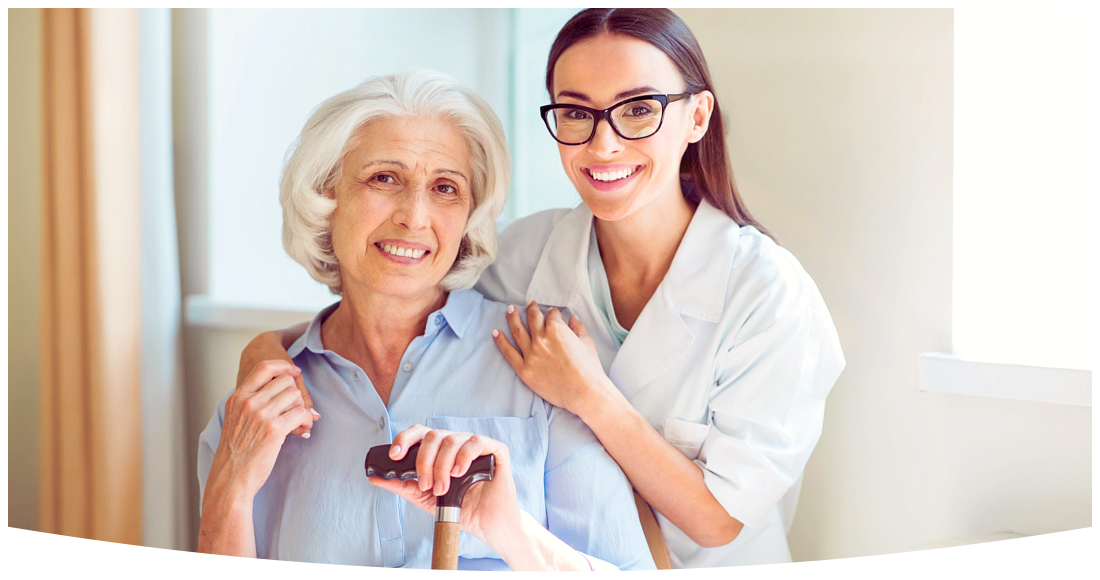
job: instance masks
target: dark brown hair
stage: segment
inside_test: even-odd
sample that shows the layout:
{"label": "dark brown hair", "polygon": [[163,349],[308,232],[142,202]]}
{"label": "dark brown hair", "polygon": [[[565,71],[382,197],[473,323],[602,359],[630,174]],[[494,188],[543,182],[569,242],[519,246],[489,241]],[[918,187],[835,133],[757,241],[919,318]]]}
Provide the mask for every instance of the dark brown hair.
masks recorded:
{"label": "dark brown hair", "polygon": [[655,46],[668,56],[679,71],[686,84],[685,92],[696,93],[707,90],[715,95],[714,107],[707,133],[699,142],[688,145],[681,163],[681,179],[685,197],[693,201],[703,198],[724,212],[739,225],[752,225],[767,236],[773,237],[750,213],[741,199],[736,187],[726,145],[722,114],[704,55],[692,32],[680,18],[668,9],[650,9],[628,8],[602,9],[590,8],[577,13],[560,30],[550,49],[546,74],[546,87],[553,101],[553,75],[556,63],[565,50],[577,42],[602,34],[621,34],[633,37]]}

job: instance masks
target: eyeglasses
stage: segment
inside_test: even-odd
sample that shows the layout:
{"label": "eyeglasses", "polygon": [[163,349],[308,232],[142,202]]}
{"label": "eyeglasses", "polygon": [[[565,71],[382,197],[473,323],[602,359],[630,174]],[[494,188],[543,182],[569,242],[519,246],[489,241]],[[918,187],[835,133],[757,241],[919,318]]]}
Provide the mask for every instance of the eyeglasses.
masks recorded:
{"label": "eyeglasses", "polygon": [[594,137],[599,120],[604,118],[619,137],[629,140],[640,140],[654,135],[662,125],[664,110],[668,104],[681,100],[695,93],[682,93],[661,95],[657,94],[632,97],[603,110],[599,110],[574,104],[555,104],[540,106],[540,113],[549,131],[556,141],[565,145],[580,145],[588,142]]}

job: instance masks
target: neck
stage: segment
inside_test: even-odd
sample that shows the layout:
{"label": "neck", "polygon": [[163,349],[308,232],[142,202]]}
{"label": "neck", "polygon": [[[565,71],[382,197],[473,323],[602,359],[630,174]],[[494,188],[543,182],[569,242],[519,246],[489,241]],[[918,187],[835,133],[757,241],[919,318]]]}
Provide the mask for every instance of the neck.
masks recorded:
{"label": "neck", "polygon": [[429,315],[446,303],[448,294],[440,288],[435,288],[413,297],[397,297],[347,289],[338,307],[322,324],[322,340],[324,347],[359,365],[373,378],[376,373],[386,374],[392,368],[396,368],[412,340],[423,334]]}
{"label": "neck", "polygon": [[609,277],[633,279],[641,283],[659,281],[664,277],[695,211],[696,205],[687,201],[683,196],[677,183],[676,191],[667,193],[641,210],[617,221],[595,220],[595,228],[602,260]]}

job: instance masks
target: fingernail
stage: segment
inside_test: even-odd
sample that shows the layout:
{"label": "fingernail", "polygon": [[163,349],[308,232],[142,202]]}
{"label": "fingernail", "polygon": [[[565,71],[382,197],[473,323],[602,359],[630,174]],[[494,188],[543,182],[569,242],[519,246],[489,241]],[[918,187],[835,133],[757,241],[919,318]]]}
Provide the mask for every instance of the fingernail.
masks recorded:
{"label": "fingernail", "polygon": [[306,431],[308,432],[303,433],[301,437],[304,439],[309,439],[311,435],[310,432]]}
{"label": "fingernail", "polygon": [[495,338],[499,336],[499,331],[495,329],[492,332],[492,336]]}
{"label": "fingernail", "polygon": [[294,368],[295,370],[299,371],[303,370],[301,368],[295,365]]}
{"label": "fingernail", "polygon": [[401,453],[402,447],[399,445],[393,445],[390,451],[390,455],[391,457],[395,457]]}
{"label": "fingernail", "polygon": [[452,477],[458,477],[460,474],[460,468],[458,465],[454,465],[452,469],[451,474]]}
{"label": "fingernail", "polygon": [[434,490],[435,495],[442,495],[443,493],[443,483],[441,482],[436,482],[434,487],[435,491]]}
{"label": "fingernail", "polygon": [[311,407],[310,410],[310,412],[318,418],[320,418],[320,415],[315,409]]}
{"label": "fingernail", "polygon": [[510,304],[507,308],[507,312],[509,313],[513,313],[515,310],[515,306],[511,305]]}

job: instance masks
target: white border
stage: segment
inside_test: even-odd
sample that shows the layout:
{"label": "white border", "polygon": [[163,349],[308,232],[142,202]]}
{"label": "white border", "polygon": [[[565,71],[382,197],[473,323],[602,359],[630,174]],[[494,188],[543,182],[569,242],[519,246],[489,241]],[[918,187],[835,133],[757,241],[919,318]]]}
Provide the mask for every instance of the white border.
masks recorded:
{"label": "white border", "polygon": [[[951,555],[974,551],[1036,543],[1040,541],[1097,533],[1097,527],[1088,527],[1061,532],[994,541],[978,544],[912,551],[904,551],[891,554],[784,563],[780,565],[741,566],[726,568],[689,568],[674,570],[655,570],[610,572],[610,578],[679,578],[762,572],[832,568]],[[5,527],[4,532],[86,546],[121,550],[143,554],[219,562],[262,568],[279,568],[297,570],[314,570],[358,574],[373,574],[381,572],[387,576],[406,577],[469,578],[472,571],[480,577],[490,574],[506,574],[510,578],[516,578],[516,573],[525,578],[529,573],[500,571],[492,572],[469,570],[450,571],[436,570],[409,570],[397,568],[378,568],[363,566],[343,566],[280,560],[268,560],[230,556],[219,556],[194,552],[111,543],[107,541],[49,534],[25,529]],[[547,578],[542,573],[538,578]]]}
{"label": "white border", "polygon": [[941,353],[925,353],[920,358],[919,391],[959,394],[1091,407],[1091,392],[1092,372],[1087,370],[1067,369],[996,363],[966,359],[956,355]]}

